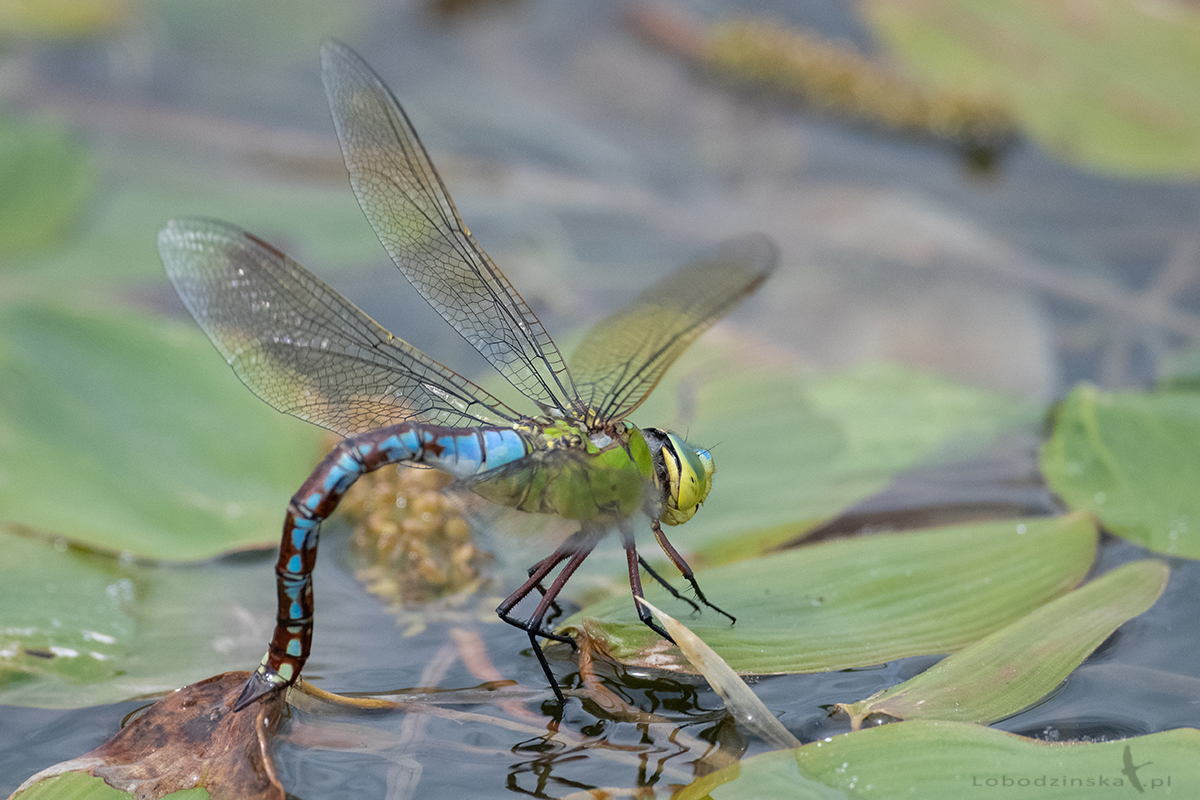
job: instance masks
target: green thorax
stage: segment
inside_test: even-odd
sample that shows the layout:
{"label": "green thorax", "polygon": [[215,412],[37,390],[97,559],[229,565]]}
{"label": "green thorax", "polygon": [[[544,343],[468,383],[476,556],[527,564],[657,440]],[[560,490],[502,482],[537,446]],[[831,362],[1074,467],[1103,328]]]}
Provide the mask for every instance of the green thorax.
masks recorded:
{"label": "green thorax", "polygon": [[591,430],[564,420],[556,420],[548,424],[537,423],[518,429],[534,445],[531,457],[495,471],[496,475],[485,474],[471,488],[478,494],[494,502],[533,513],[549,513],[576,520],[628,517],[643,509],[648,493],[656,488],[655,472],[649,448],[639,429],[627,422]]}

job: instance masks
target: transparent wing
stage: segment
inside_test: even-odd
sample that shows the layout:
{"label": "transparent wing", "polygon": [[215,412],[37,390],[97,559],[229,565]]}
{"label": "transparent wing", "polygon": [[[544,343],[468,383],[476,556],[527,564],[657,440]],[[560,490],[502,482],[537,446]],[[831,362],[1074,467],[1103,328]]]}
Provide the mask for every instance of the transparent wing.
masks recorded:
{"label": "transparent wing", "polygon": [[340,42],[326,40],[322,47],[322,77],[353,190],[364,213],[390,256],[419,294],[518,389],[546,409],[570,407],[573,396],[563,358],[535,315],[474,239],[462,221],[407,116],[385,84],[357,54]]}
{"label": "transparent wing", "polygon": [[570,368],[580,400],[595,409],[600,419],[623,419],[641,404],[668,368],[695,339],[762,283],[776,267],[777,251],[771,240],[762,235],[746,235],[725,242],[708,258],[686,265],[645,291],[629,305],[593,326],[570,360]]}
{"label": "transparent wing", "polygon": [[518,415],[486,391],[392,335],[338,293],[280,251],[230,223],[204,219],[173,220],[159,233],[159,250],[169,276],[188,309],[243,382],[264,401],[279,410],[346,435],[410,419],[460,426],[516,420]]}

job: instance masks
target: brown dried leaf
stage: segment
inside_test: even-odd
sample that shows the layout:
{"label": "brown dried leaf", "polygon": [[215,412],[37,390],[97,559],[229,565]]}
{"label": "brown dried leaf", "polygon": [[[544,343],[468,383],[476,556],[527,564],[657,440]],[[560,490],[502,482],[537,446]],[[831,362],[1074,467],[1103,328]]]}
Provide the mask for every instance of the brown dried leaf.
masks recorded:
{"label": "brown dried leaf", "polygon": [[30,778],[17,793],[49,778],[69,772],[83,772],[103,779],[111,786],[145,800],[155,800],[176,791],[203,787],[214,800],[283,800],[285,794],[277,779],[270,753],[270,741],[277,730],[284,706],[283,693],[275,693],[240,712],[231,712],[232,705],[249,673],[231,671],[176,690],[147,709],[109,741],[80,758],[58,764]]}

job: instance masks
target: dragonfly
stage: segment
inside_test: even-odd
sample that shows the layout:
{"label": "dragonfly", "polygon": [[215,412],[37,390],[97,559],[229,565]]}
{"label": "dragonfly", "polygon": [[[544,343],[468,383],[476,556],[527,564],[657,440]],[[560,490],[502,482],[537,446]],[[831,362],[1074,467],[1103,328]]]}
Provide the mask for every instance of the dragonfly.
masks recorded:
{"label": "dragonfly", "polygon": [[[689,344],[772,274],[777,249],[764,234],[743,235],[718,246],[710,255],[676,270],[589,331],[568,363],[531,309],[470,234],[404,110],[379,76],[347,45],[328,39],[321,48],[322,78],[353,191],[381,244],[416,291],[538,409],[534,414],[519,413],[481,387],[392,334],[321,280],[271,244],[229,223],[203,218],[174,219],[159,232],[158,245],[168,276],[192,315],[242,382],[275,409],[324,427],[344,437],[316,467],[288,503],[276,569],[278,610],[268,651],[234,703],[237,710],[296,682],[311,650],[314,604],[312,577],[321,525],[359,476],[391,464],[432,467],[453,475],[458,487],[519,511],[556,515],[578,524],[578,529],[528,571],[528,579],[496,608],[500,619],[526,632],[559,704],[566,702],[537,638],[574,643],[544,622],[566,582],[609,531],[619,530],[626,554],[631,593],[642,598],[641,570],[698,611],[699,605],[670,586],[637,552],[633,520],[646,514],[655,539],[703,605],[735,619],[707,601],[691,569],[662,530],[690,520],[711,490],[715,468],[711,453],[664,429],[636,426],[627,420]],[[528,619],[517,618],[515,608],[536,589],[541,596]],[[638,617],[664,638],[671,639],[636,599]]]}

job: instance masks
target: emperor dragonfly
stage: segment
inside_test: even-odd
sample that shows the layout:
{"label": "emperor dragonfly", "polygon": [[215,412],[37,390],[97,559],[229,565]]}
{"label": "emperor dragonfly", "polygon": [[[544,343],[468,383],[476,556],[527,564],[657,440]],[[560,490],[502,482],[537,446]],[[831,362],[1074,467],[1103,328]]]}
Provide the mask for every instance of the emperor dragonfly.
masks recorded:
{"label": "emperor dragonfly", "polygon": [[[537,417],[520,414],[488,392],[385,330],[321,280],[268,243],[228,223],[202,219],[173,220],[159,233],[158,244],[168,275],[190,312],[243,382],[269,405],[346,437],[319,464],[288,504],[277,568],[277,623],[267,653],[235,703],[235,710],[296,681],[310,652],[313,623],[312,577],[320,525],[360,475],[393,463],[423,464],[452,474],[463,486],[498,504],[578,521],[581,528],[529,570],[529,578],[496,609],[501,619],[525,631],[558,699],[565,700],[536,639],[571,640],[542,626],[545,617],[567,580],[612,527],[622,533],[632,594],[642,597],[640,567],[669,588],[636,552],[632,517],[648,514],[655,538],[704,604],[725,614],[706,600],[686,562],[668,541],[660,524],[677,525],[690,519],[709,493],[715,468],[710,454],[672,433],[626,422],[685,348],[768,276],[777,262],[774,245],[756,234],[729,241],[711,257],[679,269],[590,330],[568,365],[536,316],[474,239],[460,217],[407,116],[383,81],[346,45],[330,40],[322,45],[322,77],[353,189],[364,213],[393,261],[425,300],[541,411]],[[513,609],[536,588],[543,594],[528,622],[512,617]],[[643,605],[635,602],[640,620],[668,639]],[[561,564],[548,589],[541,584]]]}

